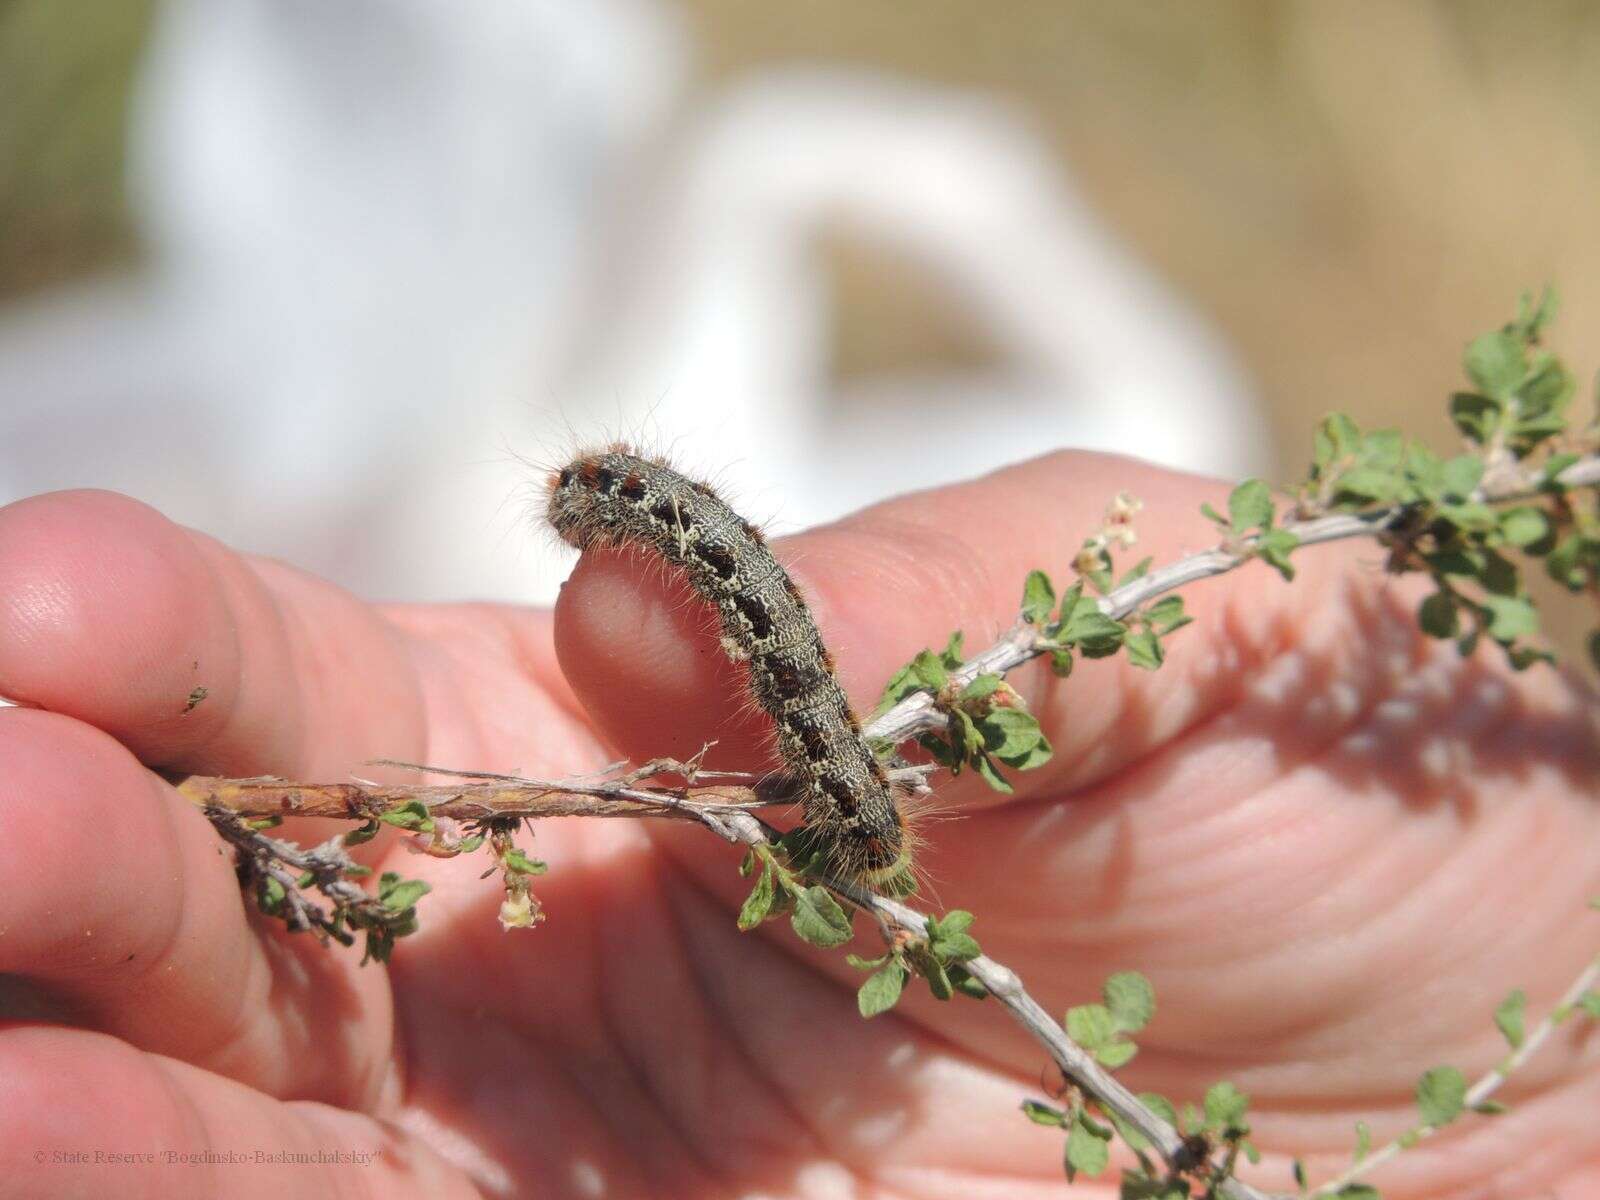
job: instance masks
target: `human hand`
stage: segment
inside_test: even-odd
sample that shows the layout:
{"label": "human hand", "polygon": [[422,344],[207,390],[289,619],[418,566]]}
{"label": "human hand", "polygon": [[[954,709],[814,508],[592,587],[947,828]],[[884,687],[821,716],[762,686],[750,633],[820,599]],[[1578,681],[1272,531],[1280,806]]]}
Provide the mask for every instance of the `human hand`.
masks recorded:
{"label": "human hand", "polygon": [[[532,934],[503,935],[479,862],[417,858],[380,839],[368,860],[435,886],[387,969],[249,916],[218,841],[195,810],[146,769],[335,780],[376,755],[557,778],[617,756],[688,755],[713,736],[721,763],[755,765],[761,727],[701,615],[659,571],[626,554],[587,555],[551,613],[492,606],[368,606],[276,563],[241,558],[121,497],[68,492],[0,509],[0,692],[49,710],[0,710],[0,799],[11,835],[0,848],[6,1026],[0,1033],[6,1195],[319,1194],[354,1188],[394,1195],[1062,1195],[1057,1144],[1015,1111],[1037,1089],[1042,1054],[988,1004],[939,1005],[920,995],[870,1023],[855,1017],[852,970],[774,926],[739,936],[734,854],[698,829],[644,821],[542,821],[536,851],[553,866],[537,888],[551,919]],[[1011,677],[1044,723],[1057,755],[1003,800],[966,777],[937,784],[944,814],[924,822],[934,903],[976,911],[975,935],[1055,1010],[1093,998],[1110,971],[1139,968],[1154,981],[1161,1006],[1123,1080],[1181,1100],[1226,1077],[1252,1096],[1256,1141],[1275,1152],[1250,1179],[1286,1190],[1288,1153],[1322,1179],[1344,1166],[1358,1117],[1382,1135],[1409,1124],[1415,1076],[1444,1061],[1477,1074],[1501,1053],[1487,1013],[1515,985],[1540,1012],[1593,952],[1585,898],[1600,889],[1592,700],[1550,670],[1512,677],[1487,656],[1466,662],[1414,633],[1412,590],[1380,575],[1372,548],[1307,550],[1292,586],[1254,568],[1188,590],[1197,624],[1179,635],[1160,673],[1089,662],[1062,684],[1036,663]],[[1167,561],[1207,539],[1194,510],[1217,486],[1115,459],[1059,454],[971,484],[902,499],[780,544],[861,707],[898,664],[959,626],[975,648],[1010,622],[1025,571],[1068,558],[1113,491],[1128,487],[1146,500],[1141,551]],[[1580,1195],[1600,1185],[1599,1074],[1577,1023],[1507,1087],[1511,1115],[1464,1122],[1404,1156],[1379,1180],[1393,1196]],[[251,1154],[378,1151],[369,1165],[256,1163]],[[245,1154],[244,1164],[164,1163],[167,1151]],[[94,1163],[95,1150],[156,1154],[155,1164]],[[196,683],[211,695],[184,715]]]}

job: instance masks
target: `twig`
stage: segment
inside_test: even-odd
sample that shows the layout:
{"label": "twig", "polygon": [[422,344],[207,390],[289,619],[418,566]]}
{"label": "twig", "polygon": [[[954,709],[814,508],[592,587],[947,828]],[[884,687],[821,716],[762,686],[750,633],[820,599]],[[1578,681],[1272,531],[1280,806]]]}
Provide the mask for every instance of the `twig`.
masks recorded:
{"label": "twig", "polygon": [[431,815],[469,821],[496,818],[576,816],[603,817],[678,817],[701,821],[703,813],[733,812],[790,802],[759,787],[716,785],[684,789],[678,794],[617,783],[591,785],[534,781],[473,783],[453,785],[379,785],[367,783],[306,784],[272,777],[233,779],[195,775],[182,778],[174,786],[189,801],[246,817],[293,816],[369,820],[416,800],[423,803]]}
{"label": "twig", "polygon": [[[1486,1103],[1515,1071],[1525,1064],[1550,1036],[1556,1027],[1568,1017],[1586,994],[1600,984],[1600,956],[1591,961],[1566,990],[1557,1004],[1512,1053],[1474,1083],[1466,1092],[1463,1101],[1463,1109],[1471,1110]],[[1317,1187],[1309,1195],[1308,1200],[1336,1196],[1340,1190],[1364,1178],[1373,1170],[1418,1142],[1438,1132],[1441,1126],[1422,1125],[1369,1154],[1338,1177]]]}
{"label": "twig", "polygon": [[[1188,556],[1119,587],[1099,599],[1100,611],[1114,619],[1122,619],[1158,597],[1200,580],[1221,575],[1252,561],[1258,537],[1240,539],[1236,548],[1218,547]],[[1053,648],[1038,627],[1020,621],[993,645],[950,673],[950,688],[958,690],[982,674],[1005,674]],[[1398,523],[1413,510],[1409,505],[1396,505],[1359,513],[1337,513],[1285,524],[1282,528],[1295,535],[1302,546],[1376,535]],[[943,727],[947,718],[938,710],[935,696],[925,691],[912,694],[864,726],[868,737],[898,744],[919,734]],[[1487,503],[1504,503],[1540,495],[1535,477],[1524,475],[1493,489],[1480,489],[1472,498]],[[1600,485],[1600,456],[1591,456],[1571,465],[1556,478],[1566,488]]]}
{"label": "twig", "polygon": [[[1092,1056],[1070,1039],[1057,1021],[1027,992],[1015,970],[983,955],[961,963],[1048,1053],[1067,1078],[1114,1115],[1145,1136],[1168,1165],[1180,1160],[1183,1137],[1095,1062]],[[863,889],[850,882],[820,875],[817,881],[883,921],[917,937],[927,937],[927,917],[906,905]],[[736,812],[722,818],[723,829],[713,829],[729,841],[749,847],[773,845],[777,832],[749,812]],[[1229,1177],[1219,1185],[1217,1194],[1230,1200],[1286,1200]]]}

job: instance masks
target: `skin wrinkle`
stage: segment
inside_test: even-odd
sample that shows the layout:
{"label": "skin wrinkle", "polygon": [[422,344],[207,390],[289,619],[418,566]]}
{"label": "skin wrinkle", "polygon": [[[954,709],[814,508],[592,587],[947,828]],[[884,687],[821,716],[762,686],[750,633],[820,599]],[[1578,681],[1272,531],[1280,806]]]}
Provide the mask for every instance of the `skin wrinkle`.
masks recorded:
{"label": "skin wrinkle", "polygon": [[[229,1018],[220,1024],[217,1035],[206,1042],[199,1043],[193,1052],[197,1061],[213,1061],[223,1057],[222,1050],[237,1041],[242,1041],[248,1024],[247,1019],[263,992],[259,985],[265,964],[259,952],[245,955],[246,970],[250,973],[245,985],[231,991],[234,1008]],[[163,794],[164,785],[151,778],[152,802],[162,816],[163,826],[169,836],[164,856],[179,875],[174,890],[179,897],[191,895],[194,889],[187,877],[187,866],[180,851],[176,822],[180,817],[169,797]],[[158,949],[130,979],[130,983],[154,977],[177,951],[194,915],[189,906],[180,904],[173,908],[170,921]],[[185,805],[184,818],[190,817],[189,806]]]}
{"label": "skin wrinkle", "polygon": [[[732,1043],[756,1078],[765,1080],[767,1093],[779,1095],[796,1126],[806,1129],[817,1149],[844,1164],[862,1181],[877,1178],[869,1163],[851,1161],[859,1156],[847,1145],[835,1145],[792,1099],[781,1071],[769,1071],[762,1067],[755,1050],[740,1034],[742,1009],[719,1003],[718,992],[701,966],[701,956],[690,952],[684,959],[690,966],[698,989],[710,1007],[728,1015],[720,1024],[729,1033]],[[929,1051],[951,1051],[951,1057],[965,1060],[1026,1092],[1036,1082],[1019,1075],[990,1051],[958,1044],[948,1031],[930,1028],[906,1011],[896,1011],[877,1019],[889,1026],[902,1026]],[[777,951],[796,966],[809,967],[815,963],[815,953],[780,929],[764,926],[756,931],[764,946]],[[696,902],[720,911],[720,899],[694,874],[673,856],[674,867]],[[831,976],[824,980],[837,990],[841,999],[855,994],[851,981]]]}
{"label": "skin wrinkle", "polygon": [[[603,1132],[604,1139],[613,1146],[617,1157],[636,1158],[637,1130],[618,1126],[612,1104],[600,1090],[592,1072],[584,1068],[583,1060],[568,1058],[573,1047],[553,1044],[542,1038],[548,1053],[558,1062],[572,1092],[582,1097],[591,1115],[591,1123]],[[653,1090],[642,1077],[632,1054],[624,1052],[619,1055],[627,1076],[642,1096],[654,1096]],[[604,999],[600,999],[594,1006],[608,1043],[621,1050],[620,1039],[609,1026]],[[672,1132],[682,1132],[671,1117],[656,1112],[654,1119]],[[686,1149],[684,1157],[696,1166],[704,1166],[697,1151]],[[604,969],[601,964],[603,956],[595,954],[597,981],[603,981]],[[651,1178],[648,1171],[640,1169],[641,1182]],[[586,919],[592,924],[593,918],[586,913]],[[655,1192],[651,1186],[646,1192]]]}
{"label": "skin wrinkle", "polygon": [[[210,686],[204,705],[221,707],[221,716],[211,712],[206,737],[179,750],[175,758],[156,765],[175,766],[181,763],[192,768],[212,763],[213,748],[238,741],[239,722],[248,707],[245,680],[247,661],[251,656],[241,638],[241,611],[242,589],[253,583],[261,601],[270,615],[276,661],[290,665],[290,683],[299,683],[282,609],[275,589],[258,575],[248,582],[236,578],[226,549],[206,536],[183,528],[199,562],[215,585],[213,594],[218,603],[213,614],[221,619],[207,622],[213,633],[220,623],[229,641],[222,658],[231,666],[228,679]],[[295,758],[299,758],[304,744],[303,707],[294,704],[292,712],[276,714],[281,722],[292,722],[290,747]],[[216,668],[201,660],[201,673],[211,675]],[[283,736],[281,725],[275,727],[275,739]]]}
{"label": "skin wrinkle", "polygon": [[[680,942],[688,951],[682,958],[698,994],[705,998],[707,1011],[726,1015],[725,1019],[716,1023],[728,1030],[730,1036],[725,1044],[736,1057],[751,1079],[761,1084],[763,1094],[776,1098],[783,1107],[793,1127],[804,1130],[812,1145],[796,1147],[798,1151],[813,1148],[832,1152],[821,1131],[782,1085],[782,1074],[767,1071],[761,1064],[752,1046],[740,1034],[740,1009],[722,1004],[701,955],[695,952],[694,943],[680,936]],[[670,852],[663,859],[683,888],[678,894],[709,909],[720,910],[719,900],[696,874],[689,870]],[[788,950],[789,943],[763,936],[763,945]],[[681,929],[681,918],[678,905],[669,901],[676,925]]]}
{"label": "skin wrinkle", "polygon": [[323,664],[316,638],[297,607],[286,609],[276,589],[268,588],[267,595],[280,630],[290,682],[296,694],[311,697],[308,701],[295,706],[293,729],[293,760],[321,761],[323,748],[307,729],[306,714],[314,709],[331,709],[329,690],[319,683],[325,673],[308,669]]}
{"label": "skin wrinkle", "polygon": [[[191,1140],[181,1136],[174,1139],[175,1147],[192,1145],[208,1147],[229,1145],[228,1140],[213,1140],[206,1112],[187,1089],[181,1086],[173,1070],[174,1061],[162,1055],[148,1055],[142,1064],[157,1079],[168,1098],[171,1112],[188,1128],[197,1131]],[[219,1164],[205,1163],[204,1167],[208,1186],[204,1194],[219,1194]]]}
{"label": "skin wrinkle", "polygon": [[[206,738],[180,752],[181,760],[203,763],[209,761],[208,754],[214,746],[231,742],[243,705],[244,690],[241,684],[246,652],[239,634],[239,622],[231,585],[215,559],[224,551],[202,535],[184,529],[189,536],[197,557],[214,584],[214,594],[221,601],[220,610],[227,633],[228,646],[223,659],[232,666],[228,679],[219,686],[210,687],[204,703],[217,705],[222,710],[220,714],[213,713]],[[210,672],[210,666],[202,662],[202,672]],[[165,762],[156,765],[173,765]]]}
{"label": "skin wrinkle", "polygon": [[[627,1035],[625,1024],[620,1020],[610,998],[620,996],[620,990],[611,987],[613,956],[603,951],[595,955],[598,984],[599,1003],[596,1010],[600,1018],[602,1030],[639,1093],[654,1103],[653,1112],[671,1136],[671,1143],[682,1150],[691,1163],[702,1171],[706,1177],[725,1186],[731,1186],[732,1182],[700,1145],[699,1130],[680,1119],[670,1097],[658,1084],[653,1071]],[[677,923],[667,904],[655,906],[668,928],[668,934],[676,945],[683,945]],[[663,889],[653,874],[655,899],[659,900]]]}

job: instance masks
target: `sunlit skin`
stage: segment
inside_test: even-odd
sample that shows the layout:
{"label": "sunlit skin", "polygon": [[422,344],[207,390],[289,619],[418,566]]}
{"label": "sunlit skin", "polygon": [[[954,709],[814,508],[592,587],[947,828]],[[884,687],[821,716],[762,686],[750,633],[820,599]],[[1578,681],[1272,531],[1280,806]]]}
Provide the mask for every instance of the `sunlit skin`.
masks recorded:
{"label": "sunlit skin", "polygon": [[[434,884],[387,970],[250,915],[210,826],[150,769],[336,781],[378,756],[555,778],[630,755],[689,754],[712,737],[722,764],[759,763],[762,731],[704,613],[654,564],[612,551],[582,560],[553,611],[510,607],[369,605],[280,563],[244,558],[122,496],[73,491],[0,509],[0,693],[37,707],[0,710],[0,1196],[1023,1197],[1064,1196],[1059,1134],[1025,1122],[1017,1105],[1051,1083],[1042,1054],[992,1002],[939,1004],[922,992],[871,1023],[855,1015],[856,971],[776,924],[739,935],[737,853],[697,827],[625,820],[544,822],[533,851],[552,865],[536,887],[549,919],[532,931],[502,933],[482,859],[432,860],[382,838],[366,861]],[[1037,663],[1012,677],[1042,719],[1057,756],[1002,799],[966,778],[938,785],[942,813],[923,822],[932,903],[976,911],[975,935],[1053,1011],[1093,999],[1107,973],[1138,968],[1154,982],[1160,1007],[1123,1079],[1181,1100],[1226,1077],[1252,1096],[1261,1185],[1291,1191],[1288,1154],[1322,1180],[1346,1166],[1358,1117],[1384,1139],[1411,1121],[1415,1077],[1444,1062],[1477,1076],[1504,1052],[1489,1014],[1513,985],[1542,1013],[1600,944],[1600,802],[1594,697],[1550,669],[1513,677],[1492,653],[1464,662],[1410,628],[1418,592],[1386,575],[1371,544],[1306,550],[1292,586],[1258,565],[1188,590],[1197,623],[1178,634],[1160,673],[1089,661],[1060,683]],[[1222,485],[1111,458],[1062,453],[965,485],[904,498],[775,545],[808,596],[853,700],[864,710],[897,665],[958,627],[979,647],[1011,621],[1029,567],[1063,568],[1120,488],[1143,498],[1138,553],[1166,561],[1212,540],[1197,505],[1224,499]],[[1574,1019],[1506,1090],[1510,1115],[1466,1120],[1384,1169],[1387,1198],[1600,1196],[1600,1034]],[[372,1165],[67,1165],[65,1151],[317,1151],[381,1151]],[[857,952],[876,954],[876,932],[858,918]],[[329,827],[284,827],[287,836],[316,841]],[[1071,1195],[1112,1196],[1110,1176]]]}

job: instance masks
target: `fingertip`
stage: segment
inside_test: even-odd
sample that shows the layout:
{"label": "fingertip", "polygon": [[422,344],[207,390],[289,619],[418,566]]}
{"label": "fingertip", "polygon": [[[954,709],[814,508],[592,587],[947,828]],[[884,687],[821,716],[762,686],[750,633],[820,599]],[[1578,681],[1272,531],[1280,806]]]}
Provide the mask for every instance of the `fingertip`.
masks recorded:
{"label": "fingertip", "polygon": [[[102,972],[164,952],[183,919],[183,903],[205,894],[184,862],[184,842],[160,785],[119,743],[100,730],[59,714],[26,709],[0,710],[0,815],[9,835],[0,841],[0,875],[13,897],[0,950],[0,970],[58,981],[96,978]],[[220,893],[232,877],[226,863],[218,857],[210,880]]]}
{"label": "fingertip", "polygon": [[189,719],[205,696],[231,694],[238,661],[226,633],[208,619],[207,604],[217,589],[215,576],[188,532],[138,500],[106,491],[76,490],[35,496],[0,509],[0,693],[107,730],[153,762],[170,761],[209,736],[216,710]]}
{"label": "fingertip", "polygon": [[659,570],[656,561],[637,551],[592,550],[583,556],[562,588],[555,605],[554,634],[557,659],[571,689],[609,740],[626,753],[641,757],[691,757],[709,740],[718,740],[718,762],[725,766],[755,766],[766,756],[759,746],[761,727],[743,698],[746,686],[741,671],[722,648],[713,609],[691,591],[681,573]]}

